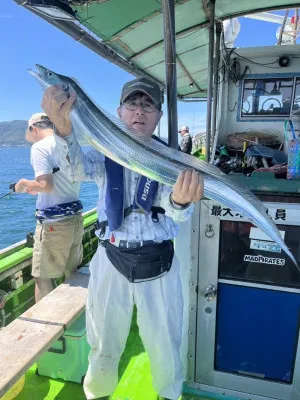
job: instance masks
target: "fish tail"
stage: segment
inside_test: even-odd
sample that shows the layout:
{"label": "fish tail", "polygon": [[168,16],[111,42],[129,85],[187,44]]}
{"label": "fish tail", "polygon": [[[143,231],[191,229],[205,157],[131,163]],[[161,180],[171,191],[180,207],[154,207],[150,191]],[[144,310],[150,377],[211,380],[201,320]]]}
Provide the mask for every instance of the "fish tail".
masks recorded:
{"label": "fish tail", "polygon": [[291,251],[287,246],[283,240],[280,240],[281,244],[281,247],[284,252],[288,255],[300,273],[300,267],[294,256]]}

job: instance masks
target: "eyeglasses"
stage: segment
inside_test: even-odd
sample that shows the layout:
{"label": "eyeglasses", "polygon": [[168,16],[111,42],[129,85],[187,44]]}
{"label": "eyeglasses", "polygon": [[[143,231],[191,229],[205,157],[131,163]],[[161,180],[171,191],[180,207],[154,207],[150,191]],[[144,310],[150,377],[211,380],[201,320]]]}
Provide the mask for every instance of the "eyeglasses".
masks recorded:
{"label": "eyeglasses", "polygon": [[130,100],[130,99],[123,102],[123,103],[126,109],[130,111],[135,111],[141,106],[144,112],[149,113],[155,112],[158,109],[155,104],[147,101],[145,102],[138,102],[138,101],[134,99]]}

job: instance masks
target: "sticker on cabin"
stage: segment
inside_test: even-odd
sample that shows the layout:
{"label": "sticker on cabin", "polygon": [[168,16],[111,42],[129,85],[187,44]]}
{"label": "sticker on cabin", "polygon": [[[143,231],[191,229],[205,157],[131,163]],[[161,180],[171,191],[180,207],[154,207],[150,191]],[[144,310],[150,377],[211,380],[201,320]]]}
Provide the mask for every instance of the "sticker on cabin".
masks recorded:
{"label": "sticker on cabin", "polygon": [[266,264],[274,265],[279,266],[284,266],[286,261],[285,259],[276,258],[261,256],[263,255],[244,255],[244,261],[248,262],[252,262]]}
{"label": "sticker on cabin", "polygon": [[[260,229],[255,227],[251,227],[250,230],[249,236],[250,240],[250,248],[252,249],[272,252],[281,253],[281,249],[279,245],[273,241],[272,240],[269,236]],[[285,238],[285,231],[281,230],[279,232],[282,239],[284,240]]]}
{"label": "sticker on cabin", "polygon": [[281,248],[275,242],[271,242],[258,240],[251,240],[250,244],[250,248],[252,249],[271,252],[281,253]]}

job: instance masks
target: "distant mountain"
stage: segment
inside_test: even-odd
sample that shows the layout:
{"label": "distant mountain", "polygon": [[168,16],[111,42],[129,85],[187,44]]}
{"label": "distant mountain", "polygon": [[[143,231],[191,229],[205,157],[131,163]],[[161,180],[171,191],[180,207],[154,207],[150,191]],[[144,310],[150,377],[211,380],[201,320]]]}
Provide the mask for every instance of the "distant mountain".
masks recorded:
{"label": "distant mountain", "polygon": [[[25,140],[25,134],[27,127],[27,120],[14,120],[12,121],[0,122],[0,147],[28,147],[32,145]],[[81,139],[79,142],[82,145],[88,145],[88,143]],[[167,143],[169,141],[165,136],[160,138]]]}
{"label": "distant mountain", "polygon": [[31,145],[25,139],[25,134],[27,127],[27,121],[23,120],[12,120],[14,121],[0,122],[0,147],[28,147]]}

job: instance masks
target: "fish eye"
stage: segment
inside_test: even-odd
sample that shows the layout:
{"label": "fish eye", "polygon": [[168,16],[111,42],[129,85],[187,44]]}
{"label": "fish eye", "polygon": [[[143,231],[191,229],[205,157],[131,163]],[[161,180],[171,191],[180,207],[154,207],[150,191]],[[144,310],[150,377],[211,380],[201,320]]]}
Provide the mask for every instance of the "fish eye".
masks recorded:
{"label": "fish eye", "polygon": [[49,72],[48,70],[47,75],[50,79],[53,75],[54,74],[50,71]]}

